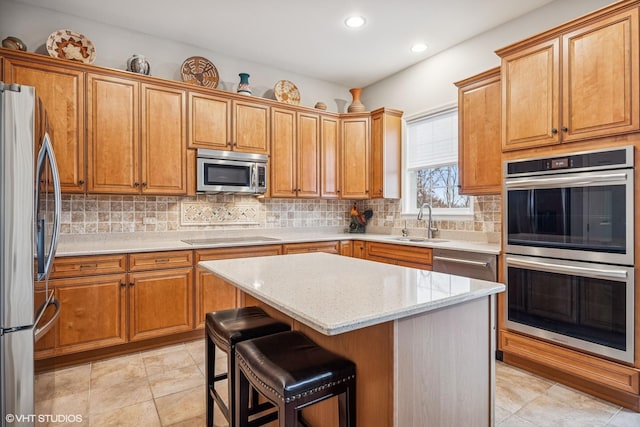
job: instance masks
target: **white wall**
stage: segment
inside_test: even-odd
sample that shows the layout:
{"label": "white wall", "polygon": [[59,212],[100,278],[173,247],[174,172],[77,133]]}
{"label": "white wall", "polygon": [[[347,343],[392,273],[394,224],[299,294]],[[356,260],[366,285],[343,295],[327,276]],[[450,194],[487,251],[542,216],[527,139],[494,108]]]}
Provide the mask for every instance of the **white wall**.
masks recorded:
{"label": "white wall", "polygon": [[[0,0],[0,40],[10,35],[20,38],[26,44],[29,51],[47,54],[45,44],[49,35],[59,29],[71,29],[85,35],[95,44],[97,54],[94,65],[125,70],[127,59],[133,54],[144,54],[151,64],[151,75],[174,80],[181,81],[180,67],[184,60],[191,56],[202,56],[210,60],[216,67],[220,76],[218,88],[235,92],[239,80],[238,73],[245,72],[251,75],[249,80],[253,90],[253,95],[273,99],[273,86],[278,81],[284,79],[294,82],[299,89],[301,96],[301,105],[313,107],[317,101],[326,102],[329,111],[342,112],[351,101],[351,96],[346,87],[293,73],[288,71],[224,55],[190,45],[166,40],[74,16],[66,15],[43,8],[17,3],[10,0]],[[153,2],[149,2],[151,14]]]}
{"label": "white wall", "polygon": [[[400,109],[405,112],[405,118],[457,102],[457,89],[453,83],[500,65],[499,57],[495,54],[496,50],[529,37],[614,2],[610,0],[556,0],[546,6],[464,42],[368,87],[363,90],[361,100],[369,111],[382,106]],[[456,24],[452,23],[452,32]]]}

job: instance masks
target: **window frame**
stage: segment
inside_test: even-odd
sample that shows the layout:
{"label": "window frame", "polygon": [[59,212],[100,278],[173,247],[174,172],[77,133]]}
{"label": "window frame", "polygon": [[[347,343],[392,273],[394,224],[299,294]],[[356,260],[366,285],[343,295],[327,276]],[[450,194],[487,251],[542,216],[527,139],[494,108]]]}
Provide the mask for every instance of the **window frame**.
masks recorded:
{"label": "window frame", "polygon": [[[415,114],[407,117],[403,120],[402,157],[402,186],[401,217],[404,219],[416,217],[419,211],[419,207],[414,207],[416,204],[416,184],[415,179],[411,179],[411,171],[407,169],[409,148],[408,147],[408,127],[410,123],[422,120],[431,116],[435,116],[454,111],[458,112],[458,107],[457,103],[451,103]],[[474,215],[474,203],[473,196],[468,196],[470,199],[469,208],[432,208],[432,216],[434,219],[445,220],[449,219],[454,220],[462,220],[473,219]],[[461,174],[459,168],[457,173]],[[455,162],[459,167],[459,162]]]}

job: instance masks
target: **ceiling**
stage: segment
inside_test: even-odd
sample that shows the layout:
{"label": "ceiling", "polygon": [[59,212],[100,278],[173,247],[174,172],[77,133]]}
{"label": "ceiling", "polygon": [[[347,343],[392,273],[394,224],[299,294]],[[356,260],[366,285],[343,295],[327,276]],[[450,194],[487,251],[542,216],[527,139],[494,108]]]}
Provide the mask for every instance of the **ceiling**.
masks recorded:
{"label": "ceiling", "polygon": [[[326,0],[322,1],[300,0],[153,0],[110,0],[101,2],[81,0],[17,0],[30,4],[171,40],[189,44],[232,57],[259,63],[349,87],[364,87],[410,66],[463,41],[553,1],[549,0],[382,0]],[[358,30],[348,29],[344,24],[345,18],[353,14],[360,14],[366,18],[366,25]],[[411,53],[410,46],[417,42],[425,42],[429,48],[423,53]]]}

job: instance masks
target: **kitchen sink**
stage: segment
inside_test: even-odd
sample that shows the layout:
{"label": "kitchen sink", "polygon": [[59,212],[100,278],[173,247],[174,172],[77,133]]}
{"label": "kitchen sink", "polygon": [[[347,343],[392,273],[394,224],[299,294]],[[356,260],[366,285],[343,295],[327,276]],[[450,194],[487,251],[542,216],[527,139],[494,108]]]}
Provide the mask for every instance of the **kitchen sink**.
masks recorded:
{"label": "kitchen sink", "polygon": [[401,237],[396,236],[391,239],[393,240],[409,242],[416,242],[435,243],[439,243],[446,242],[449,240],[436,238],[416,237],[405,237],[401,236]]}
{"label": "kitchen sink", "polygon": [[282,239],[280,239],[262,236],[242,236],[238,237],[227,237],[205,238],[198,239],[182,240],[182,242],[193,245],[208,245],[230,243],[260,242],[273,241],[278,241]]}

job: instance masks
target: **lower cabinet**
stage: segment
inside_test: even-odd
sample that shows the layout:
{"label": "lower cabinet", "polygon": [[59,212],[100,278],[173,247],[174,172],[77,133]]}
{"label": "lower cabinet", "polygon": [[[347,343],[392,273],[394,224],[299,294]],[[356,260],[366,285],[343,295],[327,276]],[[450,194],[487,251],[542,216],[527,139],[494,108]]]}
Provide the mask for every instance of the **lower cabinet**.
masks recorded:
{"label": "lower cabinet", "polygon": [[340,241],[322,241],[318,242],[309,242],[299,243],[283,244],[283,254],[309,253],[310,252],[323,252],[337,254],[341,254],[341,246]]}
{"label": "lower cabinet", "polygon": [[432,270],[432,249],[424,247],[410,246],[373,242],[365,242],[365,259],[375,261],[396,265],[421,269],[426,270]]}
{"label": "lower cabinet", "polygon": [[282,253],[282,245],[265,245],[261,246],[207,249],[195,251],[196,274],[195,289],[196,294],[195,299],[196,303],[195,312],[195,328],[204,328],[205,325],[206,313],[226,309],[234,308],[239,305],[238,296],[239,291],[233,286],[201,267],[196,265],[200,262],[221,259],[240,258],[279,255]]}

